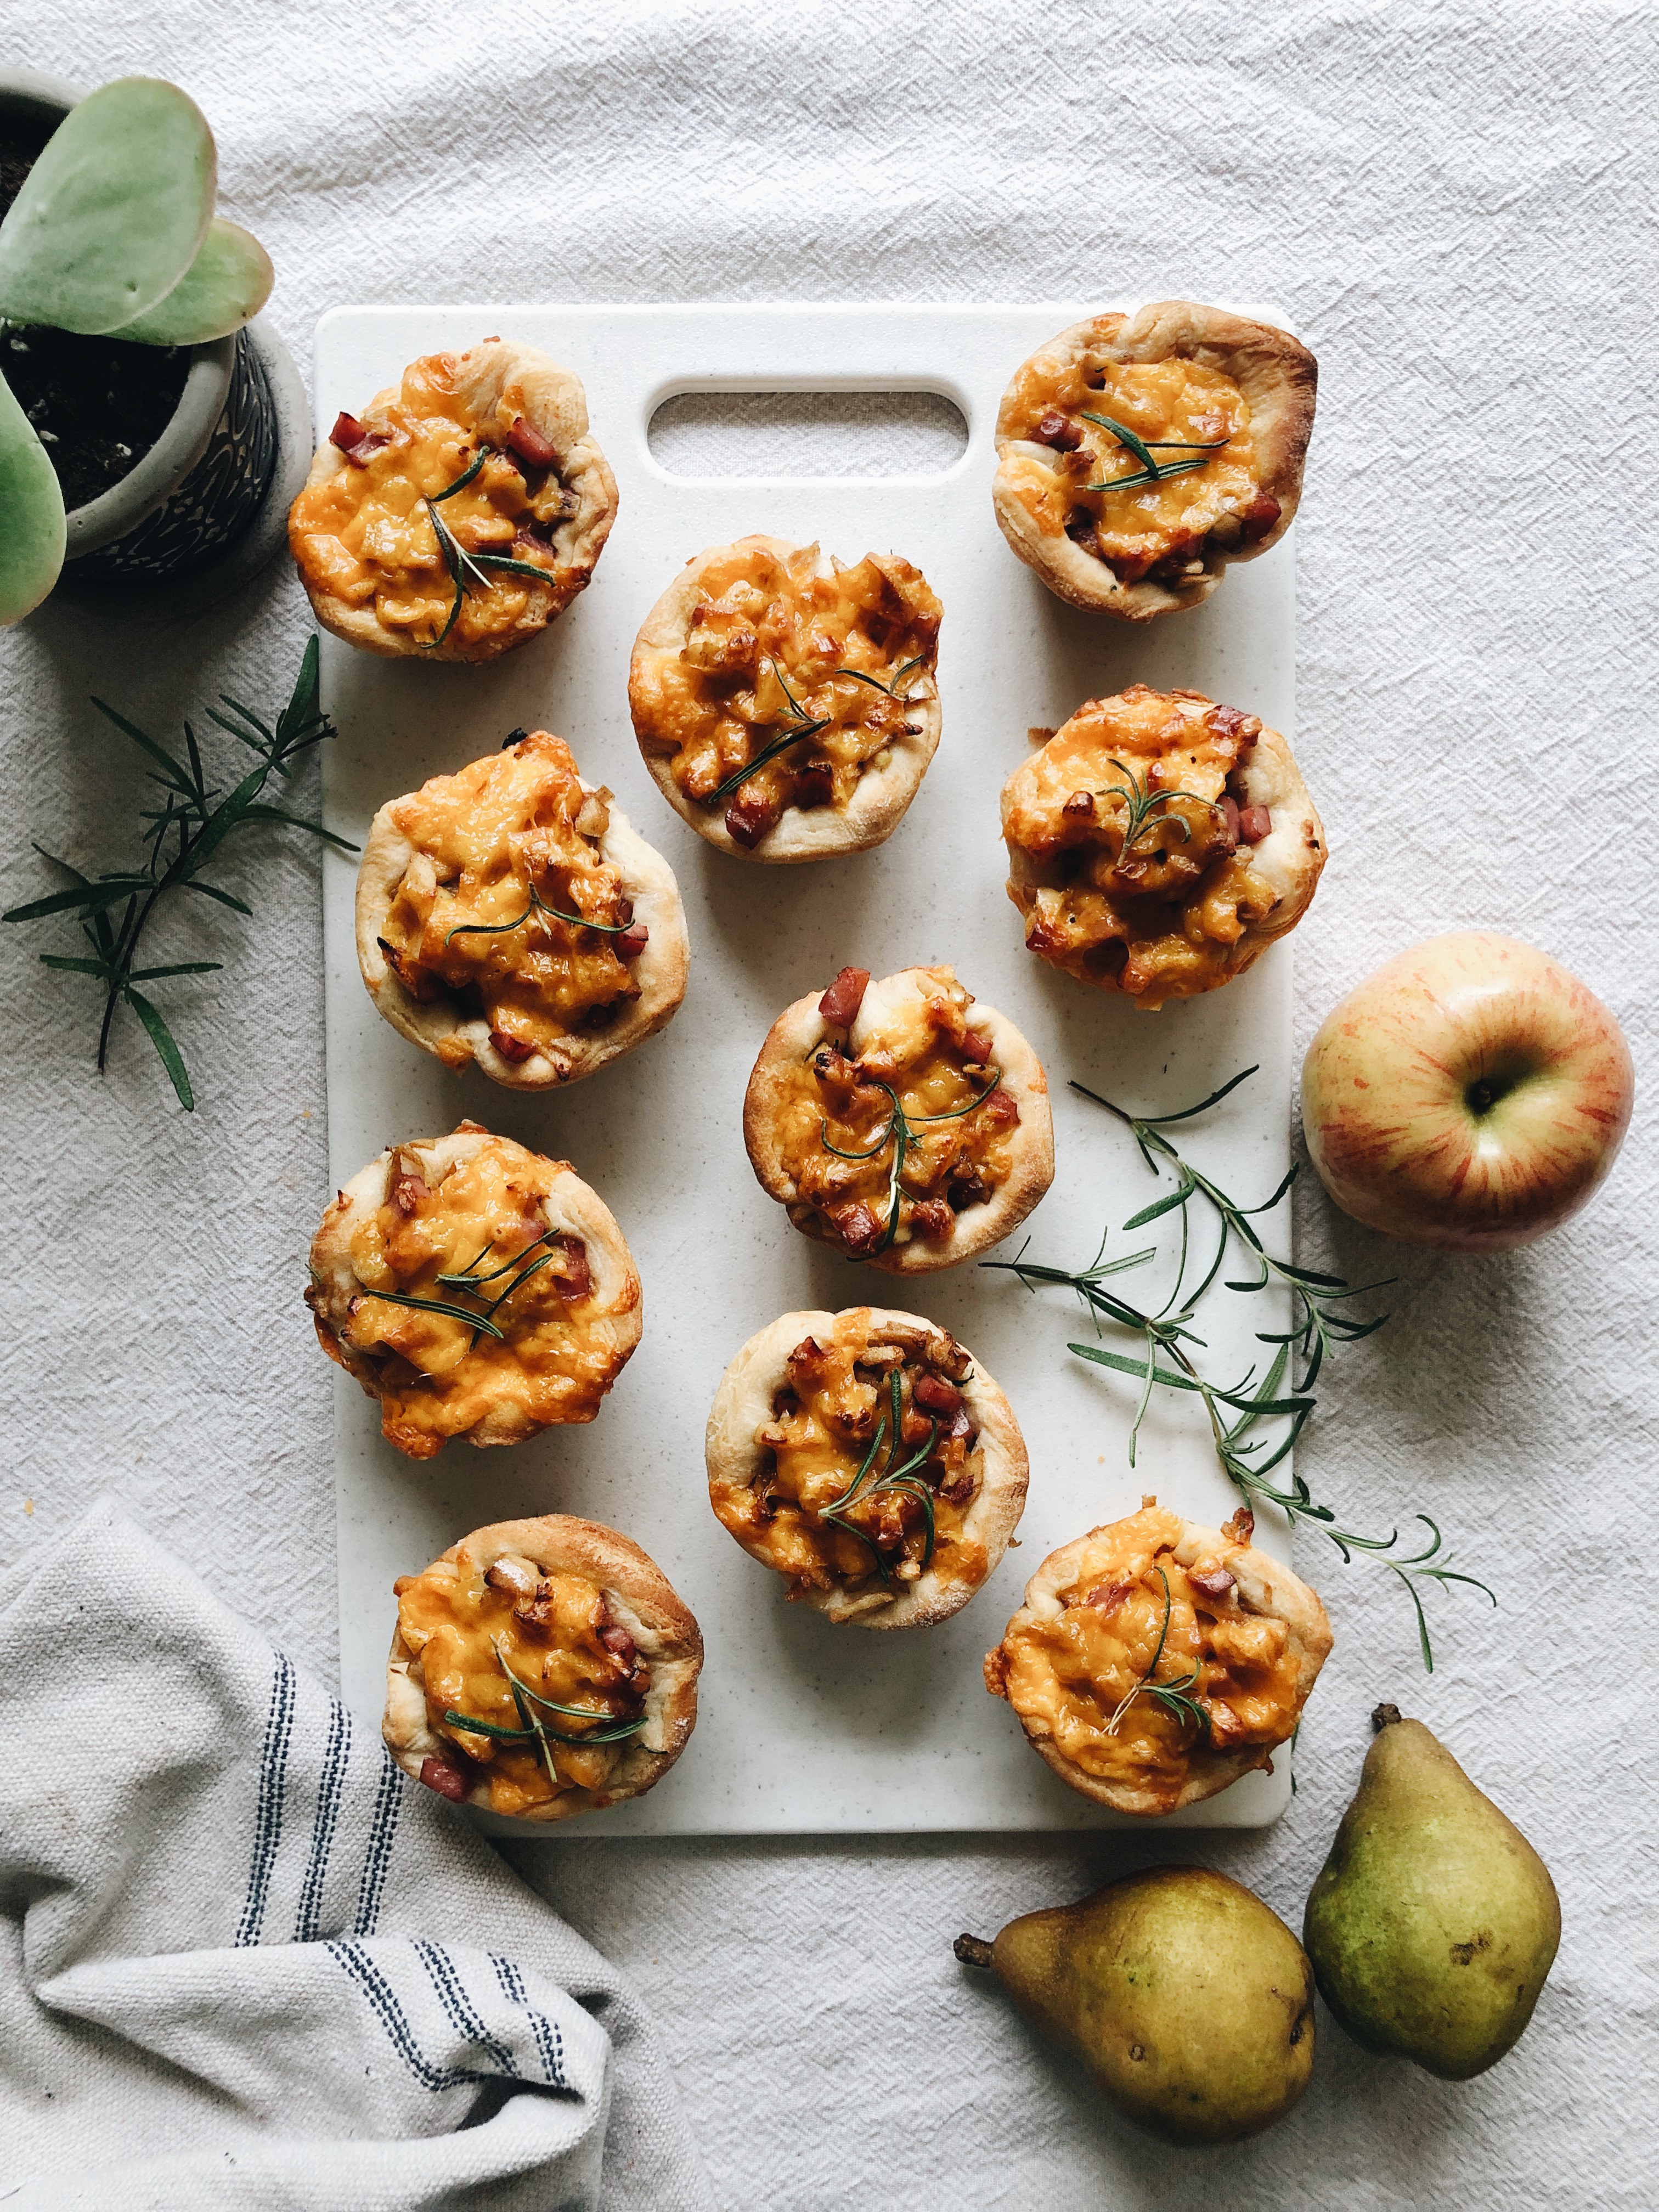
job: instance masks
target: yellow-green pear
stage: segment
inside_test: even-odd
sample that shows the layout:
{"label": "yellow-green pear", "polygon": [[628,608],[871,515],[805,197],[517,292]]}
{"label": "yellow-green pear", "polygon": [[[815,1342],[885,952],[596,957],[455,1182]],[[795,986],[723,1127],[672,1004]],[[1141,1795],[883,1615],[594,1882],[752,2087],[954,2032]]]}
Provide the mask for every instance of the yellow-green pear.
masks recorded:
{"label": "yellow-green pear", "polygon": [[1364,1762],[1360,1784],[1307,1902],[1304,1936],[1322,1996],[1349,2034],[1369,2049],[1406,2057],[1435,2075],[1455,2080],[1470,2079],[1504,2057],[1525,2030],[1557,1951],[1561,1925],[1558,1895],[1547,1867],[1520,1832],[1474,1784],[1425,1726],[1383,1705],[1372,1715],[1376,1734]]}
{"label": "yellow-green pear", "polygon": [[1170,1866],[1127,1875],[1069,1906],[1035,1911],[1011,1922],[991,1943],[963,1935],[954,1948],[963,1964],[992,1969],[1031,2025],[1080,2057],[1113,2105],[1127,2118],[1170,2142],[1182,2145],[1232,2142],[1261,2131],[1283,2117],[1304,2094],[1311,2072],[1314,2043],[1313,1980],[1308,1959],[1291,1930],[1265,1904],[1226,1875],[1192,1866]]}

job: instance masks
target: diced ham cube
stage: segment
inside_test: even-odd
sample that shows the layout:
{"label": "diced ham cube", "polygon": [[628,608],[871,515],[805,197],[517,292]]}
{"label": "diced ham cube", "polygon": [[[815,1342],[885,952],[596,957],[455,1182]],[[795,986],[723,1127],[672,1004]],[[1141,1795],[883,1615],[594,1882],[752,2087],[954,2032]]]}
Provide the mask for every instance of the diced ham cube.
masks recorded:
{"label": "diced ham cube", "polygon": [[351,463],[362,467],[369,459],[392,442],[386,434],[369,431],[355,417],[342,410],[331,433],[331,441]]}
{"label": "diced ham cube", "polygon": [[1133,1593],[1133,1583],[1115,1581],[1097,1585],[1086,1595],[1083,1602],[1109,1613],[1115,1612],[1124,1600]]}
{"label": "diced ham cube", "polygon": [[418,1778],[422,1784],[454,1802],[459,1803],[466,1801],[470,1786],[466,1776],[457,1765],[434,1757],[427,1757],[422,1762]]}
{"label": "diced ham cube", "polygon": [[1239,518],[1243,538],[1248,541],[1258,540],[1267,534],[1278,521],[1282,510],[1280,502],[1270,495],[1263,493],[1257,497]]}
{"label": "diced ham cube", "polygon": [[1214,1603],[1224,1603],[1231,1597],[1236,1587],[1235,1578],[1227,1570],[1218,1567],[1202,1571],[1189,1571],[1188,1579],[1193,1588]]}
{"label": "diced ham cube", "polygon": [[933,1199],[916,1204],[912,1210],[909,1224],[913,1236],[926,1241],[939,1241],[951,1235],[955,1225],[955,1216],[947,1201],[942,1199]]}
{"label": "diced ham cube", "polygon": [[1251,805],[1239,809],[1238,834],[1243,842],[1253,845],[1260,842],[1271,834],[1272,827],[1270,811],[1266,805]]}
{"label": "diced ham cube", "polygon": [[943,1416],[957,1414],[963,1407],[962,1394],[950,1383],[931,1372],[925,1371],[917,1376],[913,1388],[913,1395],[915,1403],[930,1413]]}
{"label": "diced ham cube", "polygon": [[592,1274],[586,1245],[580,1238],[568,1233],[549,1241],[562,1255],[563,1264],[550,1267],[548,1272],[555,1275],[559,1295],[568,1302],[573,1303],[591,1296],[592,1287]]}
{"label": "diced ham cube", "polygon": [[1035,428],[1034,439],[1061,452],[1077,451],[1084,441],[1080,427],[1059,410],[1050,410],[1043,413]]}
{"label": "diced ham cube", "polygon": [[726,830],[738,844],[750,850],[775,826],[782,810],[779,804],[763,796],[739,794],[727,809],[724,818]]}
{"label": "diced ham cube", "polygon": [[1261,724],[1258,718],[1237,708],[1214,703],[1208,708],[1204,718],[1206,724],[1221,739],[1239,741],[1242,750],[1248,750],[1260,732]]}
{"label": "diced ham cube", "polygon": [[859,1013],[872,971],[849,967],[842,969],[820,999],[818,1011],[822,1018],[833,1029],[848,1030]]}
{"label": "diced ham cube", "polygon": [[532,467],[545,469],[554,466],[558,458],[557,448],[521,416],[515,419],[506,441],[507,448],[517,459]]}
{"label": "diced ham cube", "polygon": [[404,1218],[410,1218],[429,1194],[427,1185],[419,1176],[407,1173],[398,1175],[393,1180],[390,1194],[390,1200],[395,1210]]}
{"label": "diced ham cube", "polygon": [[491,1027],[489,1042],[501,1058],[515,1065],[526,1061],[538,1048],[533,1041],[523,1040],[497,1027]]}
{"label": "diced ham cube", "polygon": [[866,1257],[873,1252],[881,1242],[884,1226],[869,1206],[860,1200],[833,1209],[830,1218],[842,1243],[851,1257]]}

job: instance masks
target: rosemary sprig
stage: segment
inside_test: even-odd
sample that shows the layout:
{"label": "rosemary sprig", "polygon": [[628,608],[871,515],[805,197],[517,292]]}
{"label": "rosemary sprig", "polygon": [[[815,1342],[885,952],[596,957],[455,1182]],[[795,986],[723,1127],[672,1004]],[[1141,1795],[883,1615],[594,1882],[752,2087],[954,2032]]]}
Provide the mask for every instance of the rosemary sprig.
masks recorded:
{"label": "rosemary sprig", "polygon": [[1127,426],[1095,411],[1082,410],[1082,417],[1103,428],[1142,464],[1139,472],[1085,487],[1089,491],[1115,490],[1131,488],[1198,470],[1207,465],[1203,459],[1160,463],[1156,453],[1167,449],[1204,454],[1229,444],[1230,437],[1212,441],[1144,440]]}
{"label": "rosemary sprig", "polygon": [[[871,1537],[845,1516],[854,1506],[865,1504],[882,1492],[897,1492],[915,1499],[922,1507],[927,1531],[921,1571],[929,1568],[936,1544],[936,1515],[932,1491],[920,1471],[936,1448],[939,1423],[933,1419],[927,1441],[901,1463],[902,1382],[897,1367],[890,1371],[890,1407],[878,1421],[871,1445],[855,1476],[842,1493],[817,1515],[869,1547],[883,1582],[890,1579],[886,1564]],[[873,1472],[884,1440],[890,1434],[887,1466],[878,1474]]]}
{"label": "rosemary sprig", "polygon": [[438,636],[422,649],[434,650],[444,643],[458,619],[464,599],[470,595],[475,583],[487,592],[492,586],[487,569],[524,574],[549,586],[555,580],[547,569],[508,556],[471,552],[462,546],[436,510],[439,504],[456,495],[471,483],[487,461],[488,451],[480,452],[465,471],[438,494],[422,496],[442,562],[455,587],[455,595],[447,617]]}
{"label": "rosemary sprig", "polygon": [[[1434,1659],[1418,1582],[1465,1583],[1498,1602],[1488,1586],[1441,1563],[1442,1532],[1426,1514],[1414,1516],[1430,1529],[1430,1543],[1419,1553],[1392,1556],[1401,1540],[1397,1527],[1383,1538],[1339,1528],[1334,1509],[1315,1500],[1299,1474],[1284,1488],[1267,1479],[1291,1452],[1316,1402],[1310,1393],[1334,1342],[1358,1340],[1383,1325],[1387,1314],[1362,1321],[1341,1310],[1346,1302],[1386,1286],[1382,1282],[1352,1287],[1343,1279],[1293,1267],[1268,1255],[1252,1222],[1282,1203],[1297,1175],[1294,1165],[1267,1201],[1243,1207],[1188,1163],[1163,1131],[1211,1109],[1257,1070],[1252,1066],[1194,1106],[1164,1116],[1134,1117],[1079,1084],[1070,1086],[1129,1127],[1146,1162],[1156,1175],[1173,1166],[1177,1186],[1121,1224],[1126,1232],[1178,1211],[1182,1237],[1175,1286],[1157,1312],[1146,1311],[1103,1287],[1103,1278],[1146,1262],[1150,1249],[1105,1263],[1105,1237],[1093,1264],[1082,1270],[1058,1269],[1018,1259],[980,1264],[1012,1273],[1031,1291],[1044,1284],[1071,1287],[1096,1322],[1110,1322],[1141,1337],[1146,1351],[1132,1358],[1096,1345],[1069,1344],[1067,1349],[1089,1363],[1135,1377],[1142,1386],[1131,1426],[1129,1455],[1133,1467],[1139,1429],[1155,1386],[1196,1395],[1205,1406],[1217,1459],[1251,1507],[1269,1504],[1325,1534],[1346,1560],[1363,1552],[1396,1575],[1413,1601],[1424,1667],[1432,1673]],[[1292,1295],[1292,1328],[1284,1332],[1257,1332],[1257,1340],[1278,1347],[1266,1374],[1258,1382],[1254,1366],[1231,1387],[1215,1383],[1201,1372],[1188,1346],[1206,1348],[1190,1325],[1235,1241],[1243,1244],[1254,1273],[1224,1286],[1249,1295],[1279,1283]],[[1204,1199],[1219,1226],[1214,1250],[1195,1287],[1188,1287],[1191,1200]],[[1282,1419],[1289,1425],[1276,1438],[1252,1434],[1261,1422]],[[1306,1364],[1299,1382],[1285,1383],[1293,1350]]]}
{"label": "rosemary sprig", "polygon": [[[489,1638],[498,1662],[516,1696],[542,1708],[568,1717],[610,1721],[611,1717],[606,1710],[573,1706],[552,1700],[518,1678],[508,1663],[500,1637]],[[647,1716],[641,1715],[636,1719],[582,1735],[573,1735],[546,1729],[544,1732],[553,1741],[578,1746],[619,1741],[640,1733],[647,1724]]]}
{"label": "rosemary sprig", "polygon": [[877,1080],[873,1086],[887,1095],[890,1109],[886,1126],[872,1146],[863,1152],[843,1151],[830,1139],[828,1118],[821,1121],[820,1140],[825,1149],[837,1158],[854,1163],[877,1159],[891,1141],[895,1149],[888,1189],[887,1214],[883,1237],[870,1256],[886,1251],[892,1244],[899,1222],[901,1176],[909,1146],[920,1127],[964,1117],[994,1092],[1000,1080],[1000,1068],[993,1068],[981,1091],[959,1108],[938,1115],[908,1117],[896,1092],[889,1085]]}
{"label": "rosemary sprig", "polygon": [[798,726],[763,749],[755,758],[722,781],[702,803],[711,805],[717,805],[760,769],[794,744],[817,734],[829,726],[829,718],[812,719],[790,690],[780,664],[774,659],[768,661]]}
{"label": "rosemary sprig", "polygon": [[889,681],[885,682],[871,673],[845,666],[838,666],[833,673],[848,677],[881,692],[885,696],[904,704],[915,703],[921,694],[909,694],[902,698],[898,688],[913,670],[922,665],[926,656],[919,654],[904,662],[892,672]]}
{"label": "rosemary sprig", "polygon": [[1293,1302],[1293,1328],[1284,1334],[1257,1333],[1260,1342],[1294,1344],[1307,1364],[1297,1387],[1305,1391],[1314,1385],[1333,1340],[1357,1341],[1380,1328],[1389,1317],[1387,1313],[1360,1322],[1338,1310],[1348,1301],[1390,1286],[1394,1278],[1352,1287],[1342,1279],[1293,1266],[1268,1255],[1252,1224],[1252,1218],[1273,1212],[1288,1194],[1300,1170],[1300,1162],[1293,1163],[1278,1188],[1260,1206],[1241,1207],[1188,1163],[1162,1133],[1167,1127],[1194,1118],[1214,1106],[1259,1070],[1255,1064],[1237,1074],[1198,1105],[1170,1115],[1136,1118],[1076,1081],[1069,1087],[1106,1109],[1131,1130],[1144,1160],[1157,1173],[1160,1158],[1174,1165],[1178,1177],[1176,1189],[1131,1217],[1123,1225],[1125,1232],[1145,1226],[1175,1209],[1185,1211],[1193,1197],[1200,1196],[1212,1209],[1221,1226],[1220,1254],[1224,1254],[1230,1236],[1242,1243],[1255,1272],[1253,1279],[1229,1281],[1225,1287],[1244,1292],[1256,1292],[1275,1281],[1289,1288]]}
{"label": "rosemary sprig", "polygon": [[535,914],[604,933],[622,933],[630,924],[605,925],[576,913],[567,913],[543,902],[533,884],[529,886],[529,902],[521,915],[499,925],[462,925],[447,932],[444,941],[446,949],[456,937],[474,934],[508,933],[522,927]]}
{"label": "rosemary sprig", "polygon": [[520,1266],[542,1245],[562,1233],[550,1227],[501,1267],[482,1276],[475,1272],[480,1262],[489,1256],[494,1244],[489,1245],[465,1271],[440,1274],[434,1280],[443,1287],[480,1297],[483,1286],[516,1268],[512,1279],[495,1298],[483,1301],[483,1310],[412,1293],[368,1290],[362,1294],[399,1306],[462,1322],[471,1326],[475,1334],[482,1333],[498,1341],[505,1341],[505,1334],[493,1317],[521,1287],[559,1256],[557,1250],[549,1250],[526,1266]]}
{"label": "rosemary sprig", "polygon": [[371,1291],[364,1294],[389,1304],[465,1322],[476,1332],[481,1331],[499,1341],[505,1341],[504,1333],[487,1316],[479,1315],[474,1310],[442,1301],[426,1298],[417,1295],[382,1291]]}
{"label": "rosemary sprig", "polygon": [[1121,798],[1126,808],[1125,829],[1115,865],[1121,866],[1147,829],[1179,828],[1183,844],[1191,842],[1192,826],[1183,815],[1163,812],[1176,798],[1185,798],[1206,809],[1213,816],[1224,818],[1224,811],[1219,803],[1181,788],[1152,791],[1142,785],[1125,762],[1112,756],[1107,763],[1122,779],[1121,787],[1106,795]]}
{"label": "rosemary sprig", "polygon": [[426,503],[431,506],[447,501],[471,484],[483,469],[488,458],[488,449],[481,449],[468,467],[439,494],[430,495]]}
{"label": "rosemary sprig", "polygon": [[230,836],[246,827],[270,824],[302,830],[346,853],[358,849],[315,821],[266,802],[263,795],[272,775],[287,779],[299,757],[335,732],[319,703],[318,642],[313,636],[306,649],[292,694],[272,729],[252,709],[226,694],[207,718],[256,755],[256,765],[226,795],[209,783],[195,731],[185,722],[184,757],[169,750],[98,697],[92,703],[154,763],[145,779],[160,788],[161,803],[140,810],[145,858],[139,865],[90,877],[36,843],[33,848],[70,878],[70,887],[8,910],[0,919],[18,923],[66,914],[79,921],[92,957],[39,956],[46,967],[94,976],[105,988],[96,1064],[103,1073],[116,1010],[124,1003],[137,1016],[156,1049],[182,1107],[194,1110],[194,1092],[182,1054],[162,1014],[137,985],[172,976],[216,972],[223,963],[197,960],[142,968],[136,964],[139,945],[161,902],[174,891],[191,891],[246,916],[254,909],[202,872]]}
{"label": "rosemary sprig", "polygon": [[639,1733],[646,1725],[647,1717],[580,1736],[551,1729],[541,1721],[537,1706],[575,1717],[611,1718],[608,1712],[558,1704],[533,1690],[513,1674],[499,1636],[489,1638],[499,1667],[507,1679],[522,1726],[515,1729],[449,1708],[443,1716],[447,1725],[498,1741],[535,1742],[550,1782],[557,1788],[561,1786],[550,1747],[554,1742],[576,1747],[619,1741]]}
{"label": "rosemary sprig", "polygon": [[1160,1564],[1153,1563],[1164,1589],[1164,1609],[1158,1640],[1148,1668],[1121,1699],[1106,1725],[1106,1734],[1115,1734],[1121,1721],[1135,1698],[1144,1692],[1153,1697],[1181,1723],[1195,1724],[1201,1735],[1208,1732],[1208,1715],[1188,1693],[1200,1679],[1197,1667],[1176,1680],[1159,1683],[1155,1679],[1170,1629],[1172,1610],[1172,1598],[1166,1572]]}
{"label": "rosemary sprig", "polygon": [[1200,469],[1206,465],[1200,459],[1161,465],[1155,471],[1142,471],[1111,479],[1084,485],[1081,489],[1089,492],[1109,492],[1136,488]]}

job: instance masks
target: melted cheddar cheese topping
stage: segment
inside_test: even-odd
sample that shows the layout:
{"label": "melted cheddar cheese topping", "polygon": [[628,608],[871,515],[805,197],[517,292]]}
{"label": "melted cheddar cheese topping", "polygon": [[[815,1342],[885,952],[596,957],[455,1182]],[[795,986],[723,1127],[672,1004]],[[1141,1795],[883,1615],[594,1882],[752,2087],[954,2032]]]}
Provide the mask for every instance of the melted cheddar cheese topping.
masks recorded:
{"label": "melted cheddar cheese topping", "polygon": [[[518,1814],[574,1787],[601,1793],[634,1739],[593,1746],[554,1742],[553,1735],[579,1737],[640,1718],[651,1676],[599,1585],[578,1573],[548,1573],[529,1560],[507,1554],[483,1571],[463,1546],[455,1562],[441,1559],[422,1574],[397,1581],[399,1633],[420,1665],[430,1728],[454,1750],[447,1759],[471,1788],[487,1778],[489,1810]],[[592,1723],[528,1704],[549,1733],[545,1751],[538,1741],[507,1742],[448,1720],[451,1711],[517,1732],[526,1726],[506,1670],[521,1684],[556,1704],[592,1711]]]}
{"label": "melted cheddar cheese topping", "polygon": [[[378,1362],[385,1432],[400,1448],[422,1456],[476,1426],[495,1405],[514,1401],[539,1426],[592,1420],[619,1366],[607,1331],[591,1326],[592,1285],[586,1245],[575,1237],[550,1231],[545,1204],[560,1166],[492,1137],[471,1158],[454,1163],[430,1186],[418,1153],[396,1153],[386,1200],[353,1230],[350,1266],[362,1288],[334,1325],[343,1344]],[[499,1338],[430,1308],[434,1303],[488,1315]],[[414,1306],[393,1303],[380,1291],[428,1302]],[[463,1276],[477,1286],[471,1291],[439,1278]]]}
{"label": "melted cheddar cheese topping", "polygon": [[[787,807],[847,807],[866,769],[881,761],[896,738],[916,734],[915,687],[935,668],[941,605],[917,569],[897,556],[870,556],[822,576],[817,545],[798,550],[783,560],[763,547],[739,546],[706,569],[684,643],[679,649],[641,656],[629,683],[635,728],[647,750],[667,757],[678,789],[700,805],[724,808],[726,829],[738,842],[752,847],[775,826]],[[787,738],[792,729],[801,733],[732,789],[723,789],[738,772]]]}
{"label": "melted cheddar cheese topping", "polygon": [[[974,999],[949,969],[932,969],[927,993],[887,1006],[855,1058],[827,1042],[792,1070],[778,1109],[777,1157],[799,1194],[789,1207],[792,1218],[858,1258],[917,1239],[942,1242],[951,1234],[958,1212],[988,1200],[1010,1174],[1019,1104],[998,1082],[993,1040],[975,1030],[968,1013]],[[895,1098],[904,1119],[902,1133],[895,1127]]]}
{"label": "melted cheddar cheese topping", "polygon": [[[1003,453],[1003,477],[1044,536],[1066,535],[1127,583],[1149,574],[1177,586],[1203,573],[1206,544],[1229,552],[1273,527],[1280,508],[1258,482],[1249,404],[1237,385],[1217,370],[1180,357],[1153,362],[1116,362],[1091,348],[1073,362],[1040,354],[1024,364],[1004,406],[999,427],[1001,436],[1027,442],[1024,450]],[[1144,459],[1093,416],[1115,422],[1147,446],[1158,465],[1201,464],[1148,482]],[[1119,490],[1111,487],[1118,480],[1143,479]]]}
{"label": "melted cheddar cheese topping", "polygon": [[[1279,903],[1279,893],[1251,864],[1251,846],[1238,842],[1239,773],[1262,728],[1259,720],[1187,690],[1164,694],[1139,684],[1112,698],[1089,702],[1010,780],[1004,799],[1004,833],[1012,854],[1024,857],[1008,887],[1025,918],[1028,948],[1082,981],[1121,989],[1147,1008],[1212,988],[1236,971],[1235,951],[1249,925],[1264,921]],[[1129,836],[1133,787],[1133,801],[1164,793]]]}
{"label": "melted cheddar cheese topping", "polygon": [[[455,604],[457,584],[434,522],[434,514],[464,554],[503,556],[549,572],[546,587],[520,574],[492,567],[463,571],[467,584],[448,639],[461,646],[519,630],[558,586],[568,585],[551,539],[560,520],[575,511],[577,495],[562,484],[556,469],[529,466],[502,448],[514,424],[509,410],[501,421],[477,421],[455,387],[455,356],[438,353],[407,368],[396,398],[368,410],[361,422],[368,438],[338,469],[301,491],[289,515],[290,543],[308,580],[353,609],[371,607],[382,625],[428,647],[437,645]],[[442,497],[483,452],[484,465],[463,489]]]}
{"label": "melted cheddar cheese topping", "polygon": [[[416,848],[389,908],[380,944],[395,975],[414,998],[428,1002],[447,992],[486,1015],[497,1050],[516,1061],[579,1030],[599,1028],[641,994],[617,942],[634,914],[618,870],[604,860],[599,848],[611,819],[608,792],[584,793],[573,756],[560,738],[538,732],[504,751],[427,783],[392,807],[391,818]],[[455,1065],[471,1056],[464,1039],[442,1040],[439,1055]]]}
{"label": "melted cheddar cheese topping", "polygon": [[[710,1498],[720,1520],[750,1552],[787,1577],[791,1599],[839,1586],[890,1601],[903,1595],[930,1566],[947,1580],[977,1584],[986,1571],[985,1547],[963,1534],[963,1522],[981,1481],[982,1454],[958,1386],[970,1370],[965,1353],[945,1334],[918,1329],[848,1341],[837,1334],[828,1346],[809,1336],[788,1356],[787,1380],[774,1395],[771,1419],[756,1433],[762,1466],[752,1481],[716,1480]],[[824,1517],[851,1492],[854,1500],[834,1519]],[[896,1449],[893,1407],[895,1380],[899,1392]]]}
{"label": "melted cheddar cheese topping", "polygon": [[[1183,1531],[1180,1516],[1152,1505],[1094,1535],[1073,1583],[1059,1593],[1063,1608],[1056,1618],[1016,1623],[988,1664],[988,1678],[1020,1716],[1048,1734],[1062,1755],[1091,1778],[1152,1793],[1164,1811],[1176,1806],[1197,1749],[1270,1751],[1291,1735],[1297,1720],[1299,1664],[1284,1621],[1246,1610],[1220,1559],[1201,1556],[1185,1567],[1173,1555]],[[1181,1686],[1206,1717],[1205,1731],[1144,1690],[1129,1695],[1152,1668],[1159,1683]],[[1166,1634],[1164,1588],[1158,1570],[1170,1584]]]}

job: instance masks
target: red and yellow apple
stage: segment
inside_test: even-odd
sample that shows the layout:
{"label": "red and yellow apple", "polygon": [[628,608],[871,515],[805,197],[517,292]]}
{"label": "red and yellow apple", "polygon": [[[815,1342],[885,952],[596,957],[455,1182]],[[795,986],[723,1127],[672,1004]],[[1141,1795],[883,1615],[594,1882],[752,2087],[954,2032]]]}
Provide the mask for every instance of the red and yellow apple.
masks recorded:
{"label": "red and yellow apple", "polygon": [[1610,1012],[1581,981],[1536,948],[1492,932],[1466,931],[1438,935],[1390,960],[1334,1008],[1312,1042],[1303,1069],[1302,1103],[1305,1138],[1316,1170],[1337,1204],[1359,1222],[1404,1241],[1466,1252],[1504,1249],[1543,1236],[1584,1205],[1608,1172],[1631,1120],[1634,1075],[1626,1041]]}

